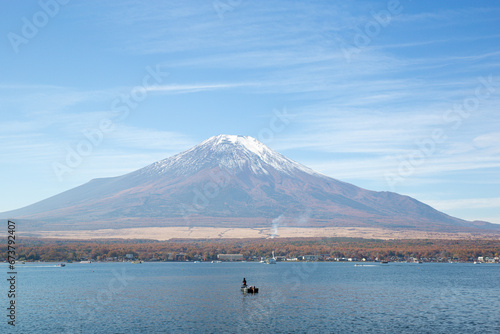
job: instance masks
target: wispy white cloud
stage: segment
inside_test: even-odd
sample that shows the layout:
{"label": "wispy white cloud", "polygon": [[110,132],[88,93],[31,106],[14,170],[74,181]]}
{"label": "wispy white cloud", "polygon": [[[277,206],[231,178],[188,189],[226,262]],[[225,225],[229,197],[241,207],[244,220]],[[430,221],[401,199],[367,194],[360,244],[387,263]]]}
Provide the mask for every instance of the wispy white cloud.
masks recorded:
{"label": "wispy white cloud", "polygon": [[41,128],[41,123],[34,121],[27,121],[13,120],[11,121],[4,121],[0,123],[0,136],[4,136],[4,139],[8,133],[10,135],[12,134],[16,134],[35,131]]}
{"label": "wispy white cloud", "polygon": [[[496,34],[484,36],[461,36],[453,38],[439,39],[429,39],[417,41],[405,42],[390,44],[379,44],[368,47],[372,50],[386,50],[402,48],[411,48],[424,46],[431,45],[440,45],[461,42],[472,42],[477,41],[483,39],[499,39],[500,35]],[[494,56],[495,54],[493,51],[484,55],[483,58],[485,58],[488,56]],[[469,58],[461,58],[464,59],[471,59]]]}
{"label": "wispy white cloud", "polygon": [[389,115],[381,111],[372,111],[364,109],[350,109],[344,110],[340,108],[325,112],[305,112],[295,117],[293,122],[299,122],[304,125],[303,133],[295,133],[289,136],[282,135],[276,144],[277,148],[288,150],[296,148],[304,148],[329,152],[358,152],[387,154],[392,153],[402,153],[415,138],[424,137],[427,133],[428,127],[442,123],[440,116],[434,115],[403,113]]}
{"label": "wispy white cloud", "polygon": [[470,220],[480,220],[492,223],[500,224],[500,197],[490,197],[478,198],[473,197],[469,198],[465,198],[450,200],[427,200],[426,203],[437,209],[462,218]]}
{"label": "wispy white cloud", "polygon": [[394,17],[394,20],[406,24],[408,23],[413,24],[416,22],[434,23],[434,25],[456,25],[457,21],[461,23],[469,22],[474,20],[478,20],[479,15],[484,14],[490,14],[500,9],[495,7],[478,7],[470,6],[465,9],[447,9],[431,12],[409,13],[403,10],[401,14]]}
{"label": "wispy white cloud", "polygon": [[193,93],[202,91],[206,91],[224,89],[238,88],[245,87],[255,86],[258,84],[252,83],[230,83],[226,84],[180,84],[160,85],[147,87],[146,91],[154,92],[171,93],[176,94],[189,93]]}
{"label": "wispy white cloud", "polygon": [[466,208],[470,209],[493,208],[500,208],[500,197],[494,198],[469,198],[465,199],[445,200],[431,200],[426,202],[435,207],[439,207],[441,210],[445,210]]}
{"label": "wispy white cloud", "polygon": [[0,107],[8,112],[15,113],[29,117],[30,121],[40,123],[44,126],[49,122],[60,120],[57,116],[63,117],[66,115],[77,114],[83,104],[90,103],[96,104],[105,101],[111,101],[112,97],[118,94],[116,89],[102,90],[87,90],[70,87],[57,86],[53,85],[44,85],[4,84],[3,92],[0,96]]}
{"label": "wispy white cloud", "polygon": [[[113,143],[107,147],[114,147],[119,151],[127,150],[131,151],[136,150],[153,152],[156,151],[168,155],[174,154],[198,144],[194,140],[183,134],[176,132],[142,128],[124,125],[122,124],[117,124],[115,130],[110,133],[108,139]],[[108,151],[111,152],[109,148]]]}
{"label": "wispy white cloud", "polygon": [[[417,166],[408,177],[403,177],[398,186],[410,186],[426,184],[438,184],[446,181],[443,178],[451,173],[469,171],[470,184],[500,184],[500,180],[493,177],[499,173],[491,172],[493,179],[486,181],[482,181],[477,178],[484,175],[484,170],[491,169],[500,169],[500,157],[490,157],[485,152],[482,157],[468,155],[431,157],[423,161],[422,165]],[[327,154],[325,154],[325,158],[318,162],[313,159],[301,161],[302,163],[324,174],[338,179],[365,180],[372,180],[387,188],[388,184],[386,178],[386,174],[391,173],[398,176],[398,168],[404,156],[397,157],[391,156],[356,158],[326,158]],[[428,178],[428,181],[422,181],[422,177]],[[464,184],[468,181],[460,181]],[[475,178],[473,174],[477,174]]]}
{"label": "wispy white cloud", "polygon": [[491,148],[497,151],[497,153],[500,153],[500,132],[491,132],[493,133],[489,133],[483,134],[474,138],[473,143],[476,147],[481,148]]}
{"label": "wispy white cloud", "polygon": [[[95,178],[110,177],[120,176],[137,170],[155,162],[172,156],[174,152],[156,150],[156,151],[149,150],[145,152],[140,152],[140,150],[130,150],[130,148],[111,148],[103,147],[103,149],[98,151],[87,159],[83,168],[75,169],[72,173],[65,176],[64,181],[60,183],[66,187],[69,185],[77,186]],[[54,175],[51,175],[52,179],[56,179]]]}

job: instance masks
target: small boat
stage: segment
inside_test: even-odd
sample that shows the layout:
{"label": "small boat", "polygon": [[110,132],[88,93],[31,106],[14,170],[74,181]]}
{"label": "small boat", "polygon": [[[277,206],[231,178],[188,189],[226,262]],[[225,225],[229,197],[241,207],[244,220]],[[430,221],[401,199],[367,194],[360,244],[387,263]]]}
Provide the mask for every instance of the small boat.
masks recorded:
{"label": "small boat", "polygon": [[143,262],[140,260],[136,260],[131,262],[133,263],[131,264],[140,264]]}
{"label": "small boat", "polygon": [[245,285],[241,287],[241,291],[244,293],[258,293],[259,289],[254,286],[247,286]]}
{"label": "small boat", "polygon": [[61,267],[65,267],[65,264],[63,263],[60,264]]}
{"label": "small boat", "polygon": [[84,263],[87,264],[92,262],[89,260],[84,260],[80,261],[80,263]]}
{"label": "small boat", "polygon": [[384,264],[388,264],[388,261],[382,261],[379,263]]}

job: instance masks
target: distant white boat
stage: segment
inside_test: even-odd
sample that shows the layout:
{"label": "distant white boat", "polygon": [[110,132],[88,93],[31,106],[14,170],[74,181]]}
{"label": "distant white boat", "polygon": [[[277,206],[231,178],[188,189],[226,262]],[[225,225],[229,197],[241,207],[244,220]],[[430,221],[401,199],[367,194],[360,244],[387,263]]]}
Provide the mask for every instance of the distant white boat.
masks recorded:
{"label": "distant white boat", "polygon": [[82,260],[84,261],[80,261],[80,263],[84,263],[87,264],[92,262],[88,260],[87,260]]}

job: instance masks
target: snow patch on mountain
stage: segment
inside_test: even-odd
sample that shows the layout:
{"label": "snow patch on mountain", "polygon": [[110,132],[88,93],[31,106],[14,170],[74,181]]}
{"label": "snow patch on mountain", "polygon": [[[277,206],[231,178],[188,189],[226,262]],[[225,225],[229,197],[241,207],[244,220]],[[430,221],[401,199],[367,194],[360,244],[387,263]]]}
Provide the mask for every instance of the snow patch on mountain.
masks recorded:
{"label": "snow patch on mountain", "polygon": [[138,172],[149,174],[167,174],[174,176],[191,175],[203,169],[219,167],[234,172],[243,171],[247,169],[258,175],[268,175],[273,169],[288,175],[293,175],[298,172],[306,173],[311,175],[325,177],[324,175],[318,173],[307,167],[289,159],[277,152],[271,149],[256,139],[249,136],[231,135],[219,135],[210,138],[195,147],[166,159],[162,160],[140,170]]}

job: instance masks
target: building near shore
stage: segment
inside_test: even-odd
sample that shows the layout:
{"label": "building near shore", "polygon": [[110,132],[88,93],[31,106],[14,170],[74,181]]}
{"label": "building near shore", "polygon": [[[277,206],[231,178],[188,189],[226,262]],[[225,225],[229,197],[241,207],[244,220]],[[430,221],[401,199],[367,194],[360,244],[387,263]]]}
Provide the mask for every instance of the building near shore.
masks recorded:
{"label": "building near shore", "polygon": [[218,260],[225,261],[242,261],[243,259],[243,255],[241,254],[218,254],[217,256]]}

